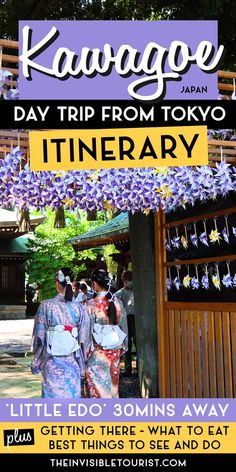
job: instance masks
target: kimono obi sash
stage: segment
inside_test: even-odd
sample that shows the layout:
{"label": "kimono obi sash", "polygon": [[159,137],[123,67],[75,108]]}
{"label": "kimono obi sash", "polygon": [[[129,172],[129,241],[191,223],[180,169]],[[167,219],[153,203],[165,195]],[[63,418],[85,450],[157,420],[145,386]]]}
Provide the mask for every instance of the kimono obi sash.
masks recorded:
{"label": "kimono obi sash", "polygon": [[55,356],[65,356],[71,354],[81,348],[80,347],[77,340],[78,336],[78,331],[77,327],[73,327],[65,325],[59,324],[58,325],[48,328],[46,335],[46,349],[49,354]]}
{"label": "kimono obi sash", "polygon": [[108,324],[104,325],[98,323],[94,323],[93,333],[93,337],[96,343],[102,347],[102,348],[107,350],[110,349],[117,349],[121,348],[121,347],[126,336],[126,335],[119,326],[120,325],[112,325]]}

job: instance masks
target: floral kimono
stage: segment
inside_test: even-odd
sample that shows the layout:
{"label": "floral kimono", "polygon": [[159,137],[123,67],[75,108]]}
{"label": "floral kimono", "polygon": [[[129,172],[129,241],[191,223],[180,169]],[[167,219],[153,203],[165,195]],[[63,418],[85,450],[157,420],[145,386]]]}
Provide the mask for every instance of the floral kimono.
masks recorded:
{"label": "floral kimono", "polygon": [[[46,300],[41,303],[36,314],[35,318],[32,343],[32,348],[35,355],[31,367],[32,373],[35,374],[41,372],[42,380],[42,398],[81,398],[81,377],[84,376],[84,356],[88,348],[90,319],[85,308],[81,304],[74,302],[64,302],[64,295],[57,295],[52,299]],[[78,331],[78,343],[80,347],[77,351],[67,355],[53,356],[47,353],[46,346],[46,337],[48,329],[54,327],[59,324],[64,325],[67,329],[71,327],[77,327]]]}
{"label": "floral kimono", "polygon": [[127,323],[126,314],[123,305],[118,299],[114,298],[114,302],[117,312],[118,323],[121,329],[126,333],[126,337],[122,347],[118,349],[104,349],[99,345],[94,342],[92,334],[94,323],[109,324],[109,319],[107,314],[108,300],[105,298],[106,292],[100,292],[94,299],[89,301],[87,307],[91,319],[90,328],[90,354],[88,357],[86,364],[85,378],[86,390],[86,396],[90,398],[118,398],[120,366],[120,356],[127,350]]}

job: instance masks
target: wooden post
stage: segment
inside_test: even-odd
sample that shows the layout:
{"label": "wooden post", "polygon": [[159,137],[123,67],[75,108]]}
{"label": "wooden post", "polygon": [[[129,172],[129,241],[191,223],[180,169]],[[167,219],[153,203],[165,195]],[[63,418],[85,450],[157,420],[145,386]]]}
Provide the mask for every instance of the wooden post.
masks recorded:
{"label": "wooden post", "polygon": [[157,343],[156,308],[156,285],[155,262],[154,220],[154,215],[149,213],[148,217],[141,213],[137,213],[129,216],[131,253],[132,257],[132,266],[134,286],[135,308],[135,319],[138,359],[138,365],[141,396],[145,398],[157,398],[158,394],[157,389]]}
{"label": "wooden post", "polygon": [[165,275],[167,275],[163,273],[164,268],[163,265],[166,261],[166,254],[164,244],[164,231],[163,227],[164,221],[165,216],[163,211],[159,210],[155,215],[155,251],[156,273],[156,283],[157,305],[156,315],[157,319],[157,325],[158,367],[158,388],[160,397],[166,397],[166,379],[165,364],[164,360],[165,356],[165,342],[164,307],[164,301],[166,297]]}

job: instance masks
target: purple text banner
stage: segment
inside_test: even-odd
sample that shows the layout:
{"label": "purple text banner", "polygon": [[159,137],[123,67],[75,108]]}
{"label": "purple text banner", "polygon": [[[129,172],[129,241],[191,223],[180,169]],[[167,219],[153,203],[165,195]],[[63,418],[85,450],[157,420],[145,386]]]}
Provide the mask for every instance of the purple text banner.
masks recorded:
{"label": "purple text banner", "polygon": [[236,422],[236,399],[191,399],[89,399],[30,399],[0,399],[0,422],[24,422],[28,421],[35,422],[39,421],[58,422],[70,421],[97,422],[175,422],[232,422]]}
{"label": "purple text banner", "polygon": [[119,100],[132,99],[144,102],[156,102],[163,99],[204,100],[217,98],[217,74],[224,52],[223,45],[218,46],[218,28],[217,21],[70,21],[25,21],[19,21],[19,50],[20,60],[19,83],[20,99],[72,99]]}

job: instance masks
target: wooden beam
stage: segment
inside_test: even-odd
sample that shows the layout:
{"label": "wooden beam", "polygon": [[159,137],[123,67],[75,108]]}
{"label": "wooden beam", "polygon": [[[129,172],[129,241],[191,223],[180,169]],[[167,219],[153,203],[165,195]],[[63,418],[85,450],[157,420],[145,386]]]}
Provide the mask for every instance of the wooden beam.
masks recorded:
{"label": "wooden beam", "polygon": [[0,145],[12,145],[16,146],[21,145],[25,147],[28,147],[29,143],[28,140],[21,140],[16,137],[14,138],[6,139],[2,139],[0,136]]}
{"label": "wooden beam", "polygon": [[236,143],[235,141],[223,140],[208,140],[208,145],[213,146],[217,146],[217,147],[221,146],[226,147],[236,147]]}
{"label": "wooden beam", "polygon": [[19,45],[19,42],[17,41],[2,39],[0,39],[0,46],[11,49],[18,49]]}
{"label": "wooden beam", "polygon": [[[236,155],[236,149],[224,149],[226,148],[222,149],[223,155],[223,156],[227,155],[228,156]],[[208,151],[208,153],[211,154],[217,155],[221,155],[221,149],[211,148],[209,146]],[[236,141],[235,144],[236,146]]]}
{"label": "wooden beam", "polygon": [[17,63],[19,62],[19,58],[18,55],[12,55],[6,54],[2,54],[2,61],[8,62]]}
{"label": "wooden beam", "polygon": [[234,89],[233,84],[229,84],[225,83],[221,82],[223,83],[218,83],[218,88],[220,92],[221,90],[233,92]]}
{"label": "wooden beam", "polygon": [[236,207],[233,207],[222,210],[217,210],[217,211],[204,214],[202,214],[199,216],[186,218],[179,220],[174,221],[169,223],[165,223],[163,226],[166,228],[174,227],[183,225],[189,223],[194,222],[201,221],[205,219],[210,219],[215,217],[215,216],[219,217],[220,216],[228,215],[234,213],[236,213]]}
{"label": "wooden beam", "polygon": [[221,78],[228,79],[226,78],[231,79],[236,78],[236,72],[230,71],[219,70],[218,73],[218,77]]}
{"label": "wooden beam", "polygon": [[[228,156],[225,156],[224,154],[224,162],[231,164],[235,164],[236,160],[236,158]],[[209,156],[209,163],[221,162],[221,157],[213,156]]]}
{"label": "wooden beam", "polygon": [[28,139],[28,132],[21,132],[6,130],[0,130],[0,137],[17,138],[18,138],[18,133],[21,138],[25,138]]}
{"label": "wooden beam", "polygon": [[236,303],[216,302],[182,302],[172,301],[174,302],[167,301],[169,302],[164,302],[164,309],[168,310],[170,309],[177,310],[175,309],[194,311],[219,311],[219,307],[220,305],[220,310],[223,311],[227,312],[236,311]]}
{"label": "wooden beam", "polygon": [[78,250],[83,250],[89,247],[101,246],[114,243],[114,242],[121,241],[128,241],[129,239],[129,235],[128,230],[127,232],[112,236],[108,236],[103,238],[98,238],[79,242],[75,241],[71,242],[72,245]]}
{"label": "wooden beam", "polygon": [[176,260],[171,262],[167,262],[163,263],[163,267],[179,266],[186,265],[203,265],[212,263],[223,262],[231,261],[236,260],[236,256],[234,253],[233,255],[219,256],[207,258],[194,259],[184,260]]}

